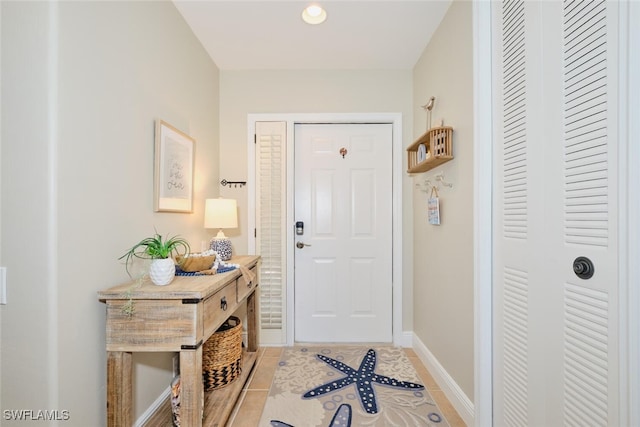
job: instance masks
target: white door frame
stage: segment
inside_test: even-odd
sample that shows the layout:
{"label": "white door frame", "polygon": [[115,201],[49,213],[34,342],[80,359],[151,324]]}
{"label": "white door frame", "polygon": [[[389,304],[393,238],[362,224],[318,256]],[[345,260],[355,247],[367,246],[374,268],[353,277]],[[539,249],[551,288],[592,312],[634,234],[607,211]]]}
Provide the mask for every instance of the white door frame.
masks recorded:
{"label": "white door frame", "polygon": [[[631,406],[629,413],[629,425],[640,425],[640,408],[637,404],[640,398],[640,266],[637,261],[640,257],[640,192],[640,170],[636,167],[628,167],[628,217],[629,222],[628,235],[628,260],[635,260],[627,263],[627,271],[629,287],[628,303],[629,307],[629,350],[629,372],[630,383],[628,393],[630,401],[637,403]],[[630,24],[640,22],[640,2],[628,2],[629,13],[627,23],[629,34],[629,44],[627,51],[629,55],[628,82],[627,92],[629,99],[629,109],[627,117],[636,119],[628,122],[627,144],[628,148],[627,157],[629,163],[637,162],[640,157],[640,124],[637,119],[640,115],[640,60],[640,26]]]}
{"label": "white door frame", "polygon": [[620,324],[622,355],[620,362],[621,367],[626,370],[627,377],[622,379],[620,385],[621,405],[625,412],[620,415],[620,421],[625,425],[640,425],[640,360],[640,266],[638,262],[640,255],[640,172],[636,164],[640,158],[640,124],[637,119],[640,115],[640,27],[631,23],[640,21],[640,3],[632,1],[621,1],[620,6],[620,19],[618,25],[622,36],[620,42],[620,63],[623,65],[619,71],[620,90],[619,113],[621,117],[619,133],[621,142],[619,157],[619,180],[626,180],[625,193],[619,194],[620,204],[620,225],[619,238],[622,256],[619,261],[620,283],[626,286],[620,291],[621,326]]}
{"label": "white door frame", "polygon": [[[627,99],[621,98],[620,161],[619,179],[626,181],[626,192],[620,195],[620,216],[625,220],[620,223],[619,238],[622,251],[619,264],[620,280],[623,288],[620,293],[622,358],[620,366],[628,372],[628,381],[621,381],[621,407],[624,413],[619,415],[625,425],[640,425],[640,407],[637,403],[640,393],[640,267],[636,261],[640,258],[640,174],[636,164],[640,156],[640,124],[634,118],[640,117],[640,41],[640,28],[629,23],[640,21],[640,3],[621,1],[621,17],[620,26],[627,37],[621,41],[621,64],[628,66],[620,71],[621,94],[627,94]],[[493,414],[492,351],[493,334],[492,329],[492,195],[493,163],[492,112],[491,9],[493,2],[483,1],[473,3],[474,65],[474,272],[475,345],[474,366],[475,426],[494,426]]]}
{"label": "white door frame", "polygon": [[475,426],[493,426],[493,392],[492,345],[493,341],[492,326],[493,301],[492,296],[492,249],[493,245],[492,220],[493,143],[492,130],[493,119],[492,110],[493,77],[492,73],[491,2],[473,2],[473,31],[474,95],[474,136],[473,141],[474,163],[474,309],[474,416]]}
{"label": "white door frame", "polygon": [[[392,298],[393,344],[400,346],[407,346],[411,344],[404,336],[402,328],[403,300],[403,252],[402,248],[403,236],[403,199],[402,194],[403,162],[402,113],[286,113],[276,114],[248,114],[247,122],[248,128],[248,178],[247,182],[248,212],[248,230],[254,229],[256,225],[255,200],[256,193],[255,182],[255,145],[254,141],[255,123],[263,121],[278,121],[287,123],[286,160],[286,168],[287,224],[293,225],[294,221],[293,189],[294,167],[293,145],[294,125],[300,123],[391,123],[393,128],[392,135],[393,140],[392,147],[392,218],[393,226],[392,237],[392,277],[393,283]],[[287,227],[286,240],[287,254],[286,258],[287,272],[285,315],[286,345],[294,345],[294,283],[293,279],[294,257],[294,226]],[[255,253],[256,237],[249,237],[248,248],[250,253]]]}

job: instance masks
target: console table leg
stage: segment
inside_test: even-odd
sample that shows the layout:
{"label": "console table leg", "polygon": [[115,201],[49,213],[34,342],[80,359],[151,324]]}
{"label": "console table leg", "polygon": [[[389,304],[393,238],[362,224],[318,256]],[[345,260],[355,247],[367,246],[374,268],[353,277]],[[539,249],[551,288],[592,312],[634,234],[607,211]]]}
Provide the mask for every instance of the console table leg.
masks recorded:
{"label": "console table leg", "polygon": [[258,333],[257,329],[258,325],[257,318],[256,301],[256,297],[257,291],[256,291],[247,296],[247,349],[249,352],[253,352],[257,351],[258,347]]}
{"label": "console table leg", "polygon": [[108,352],[107,357],[107,426],[111,427],[132,426],[132,354],[127,352]]}
{"label": "console table leg", "polygon": [[180,413],[181,425],[197,427],[202,426],[203,417],[204,391],[202,368],[202,345],[195,350],[184,350],[180,352],[180,377],[181,381],[180,388]]}

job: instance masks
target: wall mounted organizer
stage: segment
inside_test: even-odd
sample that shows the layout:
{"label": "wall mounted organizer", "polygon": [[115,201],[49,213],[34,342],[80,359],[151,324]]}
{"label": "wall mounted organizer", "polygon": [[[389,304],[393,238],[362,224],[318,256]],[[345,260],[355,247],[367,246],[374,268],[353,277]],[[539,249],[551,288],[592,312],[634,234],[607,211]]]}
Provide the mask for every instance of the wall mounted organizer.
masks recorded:
{"label": "wall mounted organizer", "polygon": [[453,159],[452,138],[453,128],[448,126],[441,126],[429,129],[407,148],[408,160],[408,173],[416,173],[425,172],[437,166]]}

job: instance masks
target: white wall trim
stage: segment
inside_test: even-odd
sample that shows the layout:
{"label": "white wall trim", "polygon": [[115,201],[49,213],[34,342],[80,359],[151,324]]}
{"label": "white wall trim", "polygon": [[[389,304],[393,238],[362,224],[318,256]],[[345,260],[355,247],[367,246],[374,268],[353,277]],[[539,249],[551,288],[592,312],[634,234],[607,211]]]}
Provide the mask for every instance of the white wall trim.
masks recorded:
{"label": "white wall trim", "polygon": [[405,348],[413,348],[413,344],[414,332],[412,331],[403,331],[401,338],[395,345]]}
{"label": "white wall trim", "polygon": [[163,406],[165,402],[171,398],[171,386],[168,386],[160,395],[140,416],[135,422],[134,427],[142,427],[149,422],[153,415]]}
{"label": "white wall trim", "polygon": [[48,174],[50,178],[48,183],[47,198],[47,236],[43,236],[47,246],[48,259],[44,261],[48,278],[47,293],[46,297],[49,302],[47,306],[49,322],[48,329],[47,355],[46,360],[48,367],[49,404],[53,407],[59,407],[60,374],[59,363],[59,345],[60,341],[59,322],[59,305],[58,301],[60,285],[58,281],[59,273],[59,240],[58,207],[59,193],[58,188],[59,118],[59,53],[60,49],[59,42],[60,36],[58,27],[60,20],[58,2],[52,2],[47,5],[49,9],[48,20],[48,35],[49,43],[47,49],[48,56],[47,61],[47,86],[48,90],[47,99],[47,107],[49,138],[47,144]]}
{"label": "white wall trim", "polygon": [[[391,123],[393,128],[393,168],[392,173],[393,215],[393,344],[401,346],[403,340],[402,320],[403,282],[402,244],[403,238],[403,217],[402,194],[403,162],[402,113],[281,113],[271,114],[248,114],[247,122],[248,128],[248,182],[247,186],[248,208],[248,231],[256,227],[255,209],[255,174],[255,146],[254,141],[255,123],[261,121],[283,121],[287,123],[287,223],[292,225],[295,220],[293,216],[293,151],[291,147],[293,139],[293,128],[296,123]],[[288,250],[287,258],[286,321],[286,345],[294,345],[293,321],[294,317],[293,294],[293,250]],[[293,249],[294,233],[293,226],[287,229],[287,247]],[[248,247],[250,253],[255,253],[255,237],[249,236]]]}
{"label": "white wall trim", "polygon": [[468,426],[474,425],[474,404],[462,390],[455,381],[448,373],[436,358],[419,338],[416,334],[413,334],[413,349],[446,396],[449,401],[456,410],[460,416]]}
{"label": "white wall trim", "polygon": [[625,51],[627,63],[626,74],[623,81],[627,84],[621,90],[627,97],[627,110],[625,116],[626,121],[622,130],[625,141],[627,170],[626,209],[627,228],[626,233],[627,244],[626,259],[626,268],[621,269],[621,274],[626,276],[627,292],[627,365],[628,383],[625,390],[621,390],[627,397],[627,414],[622,414],[627,418],[621,417],[621,421],[626,421],[627,425],[640,426],[640,406],[636,403],[640,401],[640,266],[637,261],[640,257],[640,188],[640,172],[637,167],[637,162],[640,156],[640,124],[637,119],[640,115],[640,65],[640,27],[635,23],[640,22],[640,2],[629,1],[620,4],[624,12],[621,27],[627,30],[627,44]]}
{"label": "white wall trim", "polygon": [[492,77],[491,2],[473,2],[474,108],[474,273],[474,370],[475,426],[493,426],[493,398],[492,345],[493,341],[492,328],[493,303],[492,298],[492,266],[493,262],[492,243],[492,151],[493,147],[492,134]]}
{"label": "white wall trim", "polygon": [[630,218],[627,217],[629,195],[627,185],[629,181],[629,172],[634,166],[633,161],[629,162],[628,151],[629,147],[629,121],[628,74],[629,70],[628,55],[628,47],[630,42],[626,37],[629,33],[627,18],[626,3],[620,2],[618,11],[619,51],[618,65],[618,133],[617,138],[619,142],[618,149],[618,205],[618,270],[619,274],[618,279],[619,293],[618,297],[619,311],[620,350],[619,359],[620,371],[628,375],[620,375],[618,392],[620,396],[619,403],[620,410],[619,419],[620,425],[631,425],[629,421],[631,414],[630,409],[633,405],[630,396],[631,379],[630,372],[632,363],[629,359],[632,344],[629,332],[633,328],[629,322],[632,308],[629,296],[631,292],[628,269],[629,261],[628,255]]}

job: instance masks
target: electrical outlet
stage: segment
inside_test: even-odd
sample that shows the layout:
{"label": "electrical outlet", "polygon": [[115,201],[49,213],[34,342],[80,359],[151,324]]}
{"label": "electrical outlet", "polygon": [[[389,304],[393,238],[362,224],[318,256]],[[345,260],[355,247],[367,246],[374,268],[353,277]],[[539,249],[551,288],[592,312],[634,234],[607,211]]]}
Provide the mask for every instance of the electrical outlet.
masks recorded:
{"label": "electrical outlet", "polygon": [[6,283],[6,267],[0,267],[0,303],[1,305],[5,305],[7,304]]}

